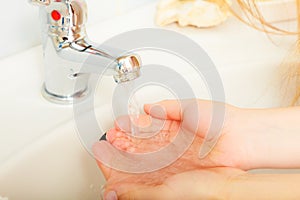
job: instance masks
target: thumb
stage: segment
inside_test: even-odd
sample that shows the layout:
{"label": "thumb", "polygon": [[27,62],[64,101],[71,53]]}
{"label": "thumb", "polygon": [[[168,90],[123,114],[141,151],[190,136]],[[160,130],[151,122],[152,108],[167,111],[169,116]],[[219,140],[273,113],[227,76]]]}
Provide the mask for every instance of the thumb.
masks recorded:
{"label": "thumb", "polygon": [[203,134],[207,132],[211,124],[214,115],[215,118],[215,122],[223,125],[223,120],[222,116],[224,116],[225,108],[225,104],[220,102],[216,102],[207,100],[189,99],[187,100],[167,100],[159,102],[152,104],[145,104],[144,109],[145,113],[155,118],[161,119],[168,120],[182,121],[184,127],[190,131],[201,132]]}
{"label": "thumb", "polygon": [[152,104],[146,104],[144,105],[144,109],[145,113],[155,118],[162,119],[170,120],[181,121],[183,117],[183,112],[187,105],[193,102],[194,102],[198,101],[196,99],[192,100],[166,100],[162,101]]}

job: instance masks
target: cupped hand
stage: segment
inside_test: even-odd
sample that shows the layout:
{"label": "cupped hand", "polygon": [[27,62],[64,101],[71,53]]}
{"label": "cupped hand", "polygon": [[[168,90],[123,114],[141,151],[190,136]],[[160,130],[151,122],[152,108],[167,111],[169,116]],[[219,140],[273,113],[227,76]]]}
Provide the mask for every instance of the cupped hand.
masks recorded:
{"label": "cupped hand", "polygon": [[[192,138],[191,144],[180,158],[186,160],[187,164],[193,164],[198,167],[235,167],[243,169],[247,169],[251,168],[249,161],[250,154],[253,150],[251,145],[253,134],[247,127],[251,127],[248,114],[246,110],[237,108],[226,104],[208,101],[198,100],[186,100],[179,102],[175,100],[169,100],[150,105],[145,105],[144,108],[146,115],[140,115],[138,121],[132,122],[131,116],[124,116],[117,119],[114,127],[107,134],[107,139],[112,145],[121,150],[134,153],[147,153],[160,150],[171,144],[177,148],[181,143],[174,142],[179,133],[189,136],[188,139]],[[132,123],[136,124],[138,128],[137,133],[133,133]],[[222,107],[225,109],[220,109],[213,112],[214,107]],[[211,124],[214,117],[218,120],[217,123]],[[213,126],[219,126],[216,131]],[[204,152],[202,156],[200,150]]]}
{"label": "cupped hand", "polygon": [[[180,195],[183,191],[178,188],[179,194],[170,191],[166,184],[175,183],[171,186],[177,188],[181,178],[185,186],[193,183],[188,183],[185,177],[194,177],[193,181],[202,180],[202,175],[211,170],[206,168],[225,167],[234,167],[244,169],[248,169],[248,152],[247,133],[236,132],[247,117],[245,115],[242,110],[232,106],[208,101],[196,100],[198,101],[188,100],[180,102],[171,100],[161,102],[151,105],[145,105],[144,109],[146,114],[139,117],[138,121],[133,122],[139,127],[139,135],[133,136],[132,130],[132,121],[130,116],[125,116],[118,119],[115,124],[115,127],[106,133],[108,142],[103,141],[94,145],[94,153],[99,165],[103,172],[107,180],[106,191],[117,191],[118,195],[124,193],[132,195],[128,188],[135,188],[133,195],[140,195],[140,191],[151,192],[153,188],[158,191],[162,190],[166,190],[166,195]],[[111,145],[123,152],[138,154],[157,152],[170,144],[174,146],[174,152],[178,144],[173,142],[178,135],[181,129],[185,135],[194,136],[191,144],[181,156],[168,165],[157,170],[134,174],[111,167],[108,163],[103,163],[103,157],[107,161],[118,160],[121,154],[110,151]],[[220,106],[224,106],[224,113],[213,113],[223,115],[221,128],[216,136],[213,144],[204,140],[209,132],[213,115],[212,110],[214,106]],[[208,154],[204,157],[199,157],[199,152],[201,147],[208,149]],[[161,158],[168,157],[168,155],[162,155]],[[202,146],[207,144],[207,148]]]}

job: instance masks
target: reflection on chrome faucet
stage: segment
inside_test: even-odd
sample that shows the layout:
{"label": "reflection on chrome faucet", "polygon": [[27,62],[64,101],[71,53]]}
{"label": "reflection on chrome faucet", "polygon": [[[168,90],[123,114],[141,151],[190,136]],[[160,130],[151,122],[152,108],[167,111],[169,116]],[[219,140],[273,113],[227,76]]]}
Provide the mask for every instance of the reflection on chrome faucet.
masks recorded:
{"label": "reflection on chrome faucet", "polygon": [[[90,73],[98,73],[108,66],[109,69],[105,70],[105,75],[112,75],[117,83],[129,81],[139,77],[141,62],[139,57],[134,54],[125,54],[121,50],[110,47],[105,47],[97,48],[97,46],[88,40],[86,32],[85,24],[87,20],[87,8],[85,0],[31,0],[32,3],[40,6],[40,14],[42,29],[45,72],[45,83],[43,89],[43,96],[48,100],[55,103],[66,104],[72,104],[74,100],[83,99],[88,95],[88,78]],[[81,71],[81,67],[84,62],[86,68]]]}

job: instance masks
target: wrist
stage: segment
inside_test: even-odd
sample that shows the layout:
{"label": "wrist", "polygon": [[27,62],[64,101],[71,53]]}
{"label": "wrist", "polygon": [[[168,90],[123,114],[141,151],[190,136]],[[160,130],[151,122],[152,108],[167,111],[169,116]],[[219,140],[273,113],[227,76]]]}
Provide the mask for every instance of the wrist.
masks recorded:
{"label": "wrist", "polygon": [[239,119],[241,125],[238,125],[239,129],[237,130],[237,134],[243,134],[242,143],[245,147],[244,156],[245,157],[243,169],[272,168],[288,168],[299,167],[300,163],[297,158],[300,156],[300,149],[299,145],[300,135],[299,136],[300,128],[298,120],[300,112],[300,110],[296,108],[282,108],[280,109],[244,109]]}
{"label": "wrist", "polygon": [[255,109],[248,109],[236,108],[233,115],[231,115],[230,126],[230,131],[234,140],[238,141],[236,145],[237,154],[236,167],[246,170],[253,169],[261,167],[264,160],[262,158],[261,153],[266,151],[266,146],[265,142],[268,138],[270,133],[267,125],[266,120],[268,120],[267,113],[265,110]]}

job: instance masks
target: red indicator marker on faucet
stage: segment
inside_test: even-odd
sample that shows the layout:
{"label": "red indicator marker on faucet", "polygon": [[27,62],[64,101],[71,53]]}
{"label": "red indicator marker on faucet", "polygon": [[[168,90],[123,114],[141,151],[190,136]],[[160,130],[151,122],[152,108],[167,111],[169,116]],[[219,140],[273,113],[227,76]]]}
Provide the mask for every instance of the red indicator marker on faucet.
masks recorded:
{"label": "red indicator marker on faucet", "polygon": [[51,16],[53,20],[57,21],[61,19],[61,15],[57,10],[53,10],[51,13]]}

